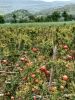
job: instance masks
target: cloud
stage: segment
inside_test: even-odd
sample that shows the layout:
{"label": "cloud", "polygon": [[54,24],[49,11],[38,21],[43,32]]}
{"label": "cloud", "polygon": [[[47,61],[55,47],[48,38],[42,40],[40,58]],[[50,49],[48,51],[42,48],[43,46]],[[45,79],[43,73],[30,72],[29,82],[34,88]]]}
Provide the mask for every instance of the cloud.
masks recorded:
{"label": "cloud", "polygon": [[41,0],[44,1],[48,2],[57,1],[71,1],[69,0]]}

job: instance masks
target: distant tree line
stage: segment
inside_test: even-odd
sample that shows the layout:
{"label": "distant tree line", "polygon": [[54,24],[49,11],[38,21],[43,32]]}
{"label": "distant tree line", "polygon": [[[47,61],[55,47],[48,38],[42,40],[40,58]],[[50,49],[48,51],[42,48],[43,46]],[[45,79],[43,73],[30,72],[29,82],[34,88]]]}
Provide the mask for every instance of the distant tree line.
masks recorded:
{"label": "distant tree line", "polygon": [[[70,21],[75,20],[75,16],[69,14],[65,11],[64,11],[61,13],[57,11],[55,11],[50,15],[39,15],[35,16],[33,15],[29,15],[27,19],[22,19],[22,18],[18,20],[17,19],[17,15],[15,14],[12,15],[12,21],[10,18],[10,21],[7,21],[8,24],[9,22],[12,23],[19,23],[32,22],[51,22],[58,21],[56,22],[61,21]],[[6,23],[5,18],[4,20],[4,16],[0,15],[0,23]]]}
{"label": "distant tree line", "polygon": [[4,22],[4,18],[1,14],[0,17],[0,23],[4,23],[5,21]]}

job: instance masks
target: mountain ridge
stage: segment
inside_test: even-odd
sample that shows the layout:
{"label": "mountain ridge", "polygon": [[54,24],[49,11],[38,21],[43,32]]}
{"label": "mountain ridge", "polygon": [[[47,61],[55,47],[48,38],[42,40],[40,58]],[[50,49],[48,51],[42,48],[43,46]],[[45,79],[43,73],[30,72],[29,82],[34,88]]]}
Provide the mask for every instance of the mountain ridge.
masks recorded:
{"label": "mountain ridge", "polygon": [[[44,9],[48,9],[57,8],[61,6],[62,7],[66,5],[71,3],[71,1],[67,2],[68,1],[58,1],[50,2],[46,2],[42,0],[38,1],[39,0],[1,0],[0,3],[0,12],[3,12],[4,14],[9,13],[16,10],[20,9],[24,9],[34,13],[37,12],[44,10]],[[7,3],[7,1],[8,1],[8,2]],[[73,1],[72,0],[72,2],[73,2]]]}
{"label": "mountain ridge", "polygon": [[43,13],[43,11],[41,11],[38,13],[36,14],[41,15],[49,15],[53,13],[55,11],[61,12],[66,11],[70,14],[73,15],[75,15],[75,2],[74,4],[72,3],[68,5],[66,5],[62,7],[51,9],[45,9]]}

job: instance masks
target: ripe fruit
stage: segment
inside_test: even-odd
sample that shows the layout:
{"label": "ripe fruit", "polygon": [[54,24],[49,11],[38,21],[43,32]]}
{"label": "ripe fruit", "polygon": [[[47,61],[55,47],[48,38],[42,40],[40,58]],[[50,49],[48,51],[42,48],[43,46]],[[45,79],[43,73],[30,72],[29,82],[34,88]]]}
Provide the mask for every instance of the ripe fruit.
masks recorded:
{"label": "ripe fruit", "polygon": [[22,57],[22,58],[19,59],[22,61],[24,61],[26,59]]}
{"label": "ripe fruit", "polygon": [[34,80],[35,83],[39,83],[39,80],[37,79]]}
{"label": "ripe fruit", "polygon": [[36,96],[33,96],[34,100],[36,100]]}
{"label": "ripe fruit", "polygon": [[13,95],[12,97],[11,95],[11,100],[15,100]]}
{"label": "ripe fruit", "polygon": [[19,96],[18,100],[22,100],[21,96],[20,98]]}
{"label": "ripe fruit", "polygon": [[32,50],[33,52],[37,52],[38,50],[38,49],[33,47]]}
{"label": "ripe fruit", "polygon": [[3,65],[4,64],[7,64],[9,62],[6,60],[2,60]]}
{"label": "ripe fruit", "polygon": [[31,77],[34,78],[35,78],[36,75],[35,74],[31,74]]}
{"label": "ripe fruit", "polygon": [[47,70],[45,66],[43,66],[40,68],[41,72],[46,72]]}
{"label": "ripe fruit", "polygon": [[19,67],[19,64],[17,62],[16,67]]}
{"label": "ripe fruit", "polygon": [[24,69],[20,68],[19,71],[22,72],[23,70]]}
{"label": "ripe fruit", "polygon": [[50,76],[50,73],[47,69],[45,72],[46,76]]}
{"label": "ripe fruit", "polygon": [[35,88],[32,88],[32,92],[35,92]]}
{"label": "ripe fruit", "polygon": [[21,80],[26,81],[27,79],[27,77],[23,77],[23,79]]}
{"label": "ripe fruit", "polygon": [[27,61],[28,63],[28,59],[23,57],[19,59],[21,60],[21,61],[26,63]]}
{"label": "ripe fruit", "polygon": [[68,49],[68,46],[66,45],[63,46],[64,49]]}
{"label": "ripe fruit", "polygon": [[68,79],[68,76],[66,75],[65,75],[61,78],[65,81],[69,80]]}
{"label": "ripe fruit", "polygon": [[28,60],[27,58],[24,58],[24,61],[25,63],[29,61]]}

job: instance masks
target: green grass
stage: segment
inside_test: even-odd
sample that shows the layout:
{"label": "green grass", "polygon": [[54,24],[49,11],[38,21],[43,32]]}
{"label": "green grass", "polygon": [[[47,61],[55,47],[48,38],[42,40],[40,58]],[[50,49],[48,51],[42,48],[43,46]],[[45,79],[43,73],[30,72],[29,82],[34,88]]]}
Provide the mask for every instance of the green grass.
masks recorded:
{"label": "green grass", "polygon": [[63,22],[39,22],[27,23],[18,23],[14,24],[13,22],[13,24],[9,23],[4,24],[0,24],[0,26],[8,26],[6,27],[11,26],[28,26],[26,27],[30,26],[28,27],[34,27],[39,26],[37,27],[43,26],[47,27],[48,26],[56,25],[57,26],[67,24],[71,25],[69,24],[75,24],[75,21],[65,21]]}

